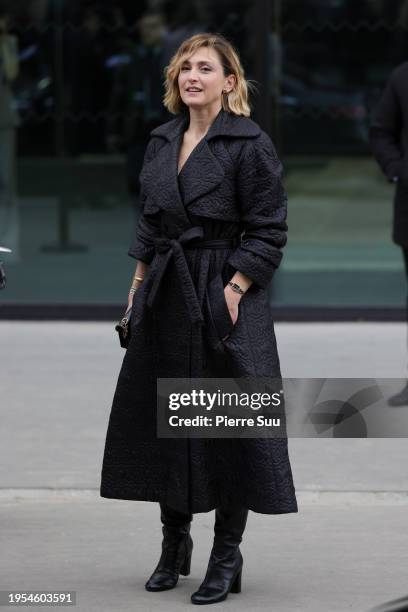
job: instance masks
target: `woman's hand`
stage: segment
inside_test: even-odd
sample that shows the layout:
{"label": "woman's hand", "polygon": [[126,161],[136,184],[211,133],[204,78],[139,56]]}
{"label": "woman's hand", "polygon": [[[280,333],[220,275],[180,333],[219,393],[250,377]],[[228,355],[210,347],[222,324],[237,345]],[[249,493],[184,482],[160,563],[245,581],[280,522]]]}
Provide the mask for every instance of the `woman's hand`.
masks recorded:
{"label": "woman's hand", "polygon": [[233,324],[235,324],[238,318],[239,310],[238,306],[241,299],[242,295],[236,292],[231,289],[230,285],[227,285],[224,289],[224,294],[225,298]]}
{"label": "woman's hand", "polygon": [[132,281],[131,288],[128,295],[128,307],[127,309],[131,308],[133,304],[134,294],[140,287],[143,282],[146,275],[149,269],[149,265],[142,261],[138,260],[135,272]]}
{"label": "woman's hand", "polygon": [[[129,291],[128,298],[128,303],[127,310],[130,308],[132,308],[133,301],[135,293],[138,291],[139,287],[135,290],[137,291]],[[137,284],[139,284],[138,282]]]}
{"label": "woman's hand", "polygon": [[128,304],[127,309],[128,311],[131,307],[132,308],[134,292],[129,292],[128,297]]}

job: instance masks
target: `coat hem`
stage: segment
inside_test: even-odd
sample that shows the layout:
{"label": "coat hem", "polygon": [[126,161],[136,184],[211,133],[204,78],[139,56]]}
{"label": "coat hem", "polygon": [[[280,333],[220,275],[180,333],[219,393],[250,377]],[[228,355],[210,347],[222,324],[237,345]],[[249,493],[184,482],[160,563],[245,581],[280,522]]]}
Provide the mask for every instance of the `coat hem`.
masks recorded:
{"label": "coat hem", "polygon": [[[141,501],[162,503],[171,504],[165,495],[152,492],[148,493],[126,492],[116,493],[100,489],[100,497],[108,499],[113,499],[131,501]],[[285,508],[268,508],[246,503],[242,504],[249,510],[261,514],[272,514],[270,515],[281,514],[298,513],[298,506],[296,501],[291,505],[286,505]],[[206,513],[216,509],[220,505],[215,501],[208,504],[193,506],[192,513]]]}

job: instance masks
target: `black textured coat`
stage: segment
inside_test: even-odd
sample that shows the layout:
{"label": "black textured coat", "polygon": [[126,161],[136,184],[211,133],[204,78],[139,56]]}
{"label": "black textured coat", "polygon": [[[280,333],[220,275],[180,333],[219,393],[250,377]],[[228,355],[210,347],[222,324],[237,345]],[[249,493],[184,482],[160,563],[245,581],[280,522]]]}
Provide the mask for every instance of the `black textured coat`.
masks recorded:
{"label": "black textured coat", "polygon": [[398,176],[398,181],[394,201],[394,211],[393,238],[395,242],[403,247],[408,247],[408,62],[399,66],[392,72],[382,96],[372,116],[370,131],[370,139],[372,151],[388,180],[391,181]]}
{"label": "black textured coat", "polygon": [[[281,376],[271,311],[267,297],[267,286],[282,257],[281,249],[286,241],[286,196],[281,183],[282,168],[269,136],[251,119],[221,110],[203,139],[197,144],[177,177],[178,158],[184,132],[188,125],[188,115],[182,115],[152,130],[140,178],[144,208],[129,255],[150,264],[148,273],[134,297],[132,313],[132,339],[124,357],[116,388],[107,432],[100,493],[103,497],[137,500],[161,501],[183,512],[208,512],[223,503],[238,502],[256,512],[272,514],[298,512],[286,438],[182,439],[157,438],[156,433],[156,378]],[[233,325],[224,296],[224,287],[237,269],[254,281],[240,302],[238,320]],[[217,240],[213,248],[194,247],[194,239]],[[236,243],[225,247],[225,239],[235,239]]]}

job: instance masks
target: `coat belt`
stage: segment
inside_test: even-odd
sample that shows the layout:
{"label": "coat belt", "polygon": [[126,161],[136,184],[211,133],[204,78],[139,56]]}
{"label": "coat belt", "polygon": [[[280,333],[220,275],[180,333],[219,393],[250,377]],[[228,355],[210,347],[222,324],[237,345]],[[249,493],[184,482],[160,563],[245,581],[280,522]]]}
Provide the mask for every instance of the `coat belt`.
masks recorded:
{"label": "coat belt", "polygon": [[225,239],[202,240],[203,234],[203,228],[199,225],[186,230],[177,238],[170,238],[163,236],[154,238],[154,243],[155,249],[159,256],[153,282],[147,298],[147,305],[152,308],[167,267],[172,257],[174,257],[175,264],[183,295],[190,319],[192,323],[200,322],[203,323],[204,319],[193,281],[185,256],[183,248],[230,248],[236,246],[238,242],[237,238]]}

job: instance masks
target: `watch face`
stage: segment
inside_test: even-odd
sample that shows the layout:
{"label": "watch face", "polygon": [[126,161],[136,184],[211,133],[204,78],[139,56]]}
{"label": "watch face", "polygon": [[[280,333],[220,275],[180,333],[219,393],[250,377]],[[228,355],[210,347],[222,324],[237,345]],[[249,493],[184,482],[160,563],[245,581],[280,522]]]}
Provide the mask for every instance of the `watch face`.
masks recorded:
{"label": "watch face", "polygon": [[230,281],[228,284],[230,285],[233,290],[241,294],[243,294],[244,293],[238,284]]}

